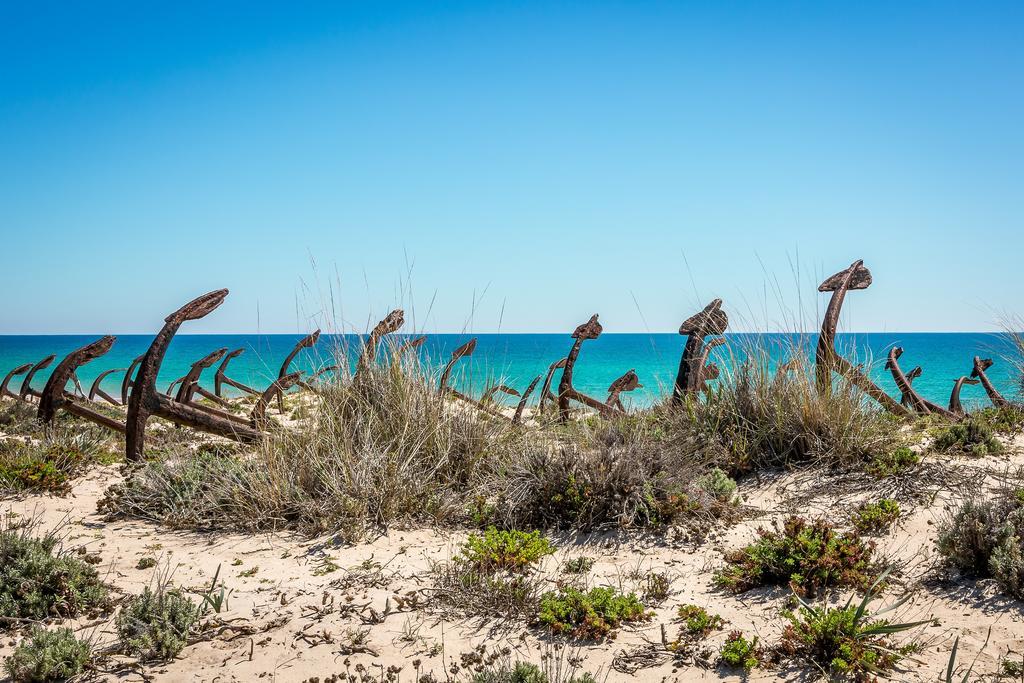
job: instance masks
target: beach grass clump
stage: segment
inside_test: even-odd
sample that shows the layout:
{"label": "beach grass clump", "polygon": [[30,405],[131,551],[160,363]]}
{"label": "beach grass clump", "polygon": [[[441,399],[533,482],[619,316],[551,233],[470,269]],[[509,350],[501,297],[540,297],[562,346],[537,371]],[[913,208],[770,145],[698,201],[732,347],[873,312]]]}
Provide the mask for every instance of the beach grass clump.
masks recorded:
{"label": "beach grass clump", "polygon": [[79,675],[83,673],[92,656],[92,649],[89,643],[78,639],[71,628],[59,628],[51,630],[36,626],[32,628],[28,635],[4,662],[4,668],[11,681],[18,683],[40,683],[48,681],[63,681]]}
{"label": "beach grass clump", "polygon": [[482,534],[472,533],[466,540],[456,561],[475,571],[492,573],[501,571],[520,572],[526,571],[545,556],[553,554],[556,550],[549,540],[541,535],[539,531],[527,532],[516,530],[499,530],[491,526]]}
{"label": "beach grass clump", "polygon": [[938,550],[948,563],[967,575],[994,579],[1004,592],[1018,599],[1024,599],[1024,496],[1011,489],[1005,489],[992,496],[979,495],[965,500],[939,523],[937,542]]}
{"label": "beach grass clump", "polygon": [[921,644],[912,641],[901,645],[892,641],[892,635],[909,631],[933,622],[929,620],[903,623],[878,618],[897,609],[906,602],[906,598],[873,614],[869,610],[870,603],[876,598],[880,579],[867,592],[858,605],[852,604],[852,598],[841,607],[813,606],[801,600],[799,609],[784,614],[789,623],[784,630],[779,648],[780,655],[806,662],[825,674],[831,680],[847,680],[859,682],[876,681],[878,676],[891,674],[904,657],[921,650]]}
{"label": "beach grass clump", "polygon": [[115,628],[123,651],[144,660],[172,660],[187,646],[189,636],[199,617],[199,607],[193,600],[177,589],[161,586],[154,590],[147,586],[142,593],[128,598],[115,619]]}
{"label": "beach grass clump", "polygon": [[808,520],[798,516],[790,516],[783,521],[781,527],[776,523],[772,529],[759,529],[756,540],[743,548],[725,554],[727,565],[714,575],[714,581],[720,587],[738,594],[757,587],[787,585],[798,594],[812,594],[829,587],[843,587],[862,589],[870,585],[875,564],[873,543],[864,540],[854,531],[842,532],[823,519]]}
{"label": "beach grass clump", "polygon": [[496,491],[493,510],[498,525],[517,528],[552,528],[586,530],[621,528],[662,528],[676,523],[705,522],[736,517],[735,499],[722,500],[720,491],[710,491],[701,487],[701,477],[708,472],[717,451],[691,434],[665,435],[668,410],[656,409],[634,417],[625,430],[620,423],[605,423],[604,430],[581,436],[578,432],[568,441],[563,433],[553,442],[537,436],[511,458],[495,462],[487,488]]}
{"label": "beach grass clump", "polygon": [[847,377],[837,376],[827,392],[818,391],[809,360],[800,348],[790,348],[790,371],[779,371],[770,360],[771,354],[765,349],[755,348],[750,350],[719,378],[704,400],[689,400],[679,414],[691,430],[720,445],[728,453],[727,468],[734,473],[802,463],[817,463],[833,466],[850,466],[867,464],[875,454],[889,452],[900,445],[899,423],[875,405]]}
{"label": "beach grass clump", "polygon": [[901,446],[892,450],[879,453],[872,456],[867,465],[867,472],[879,478],[883,478],[903,474],[920,463],[920,456],[910,448],[905,446]]}
{"label": "beach grass clump", "polygon": [[758,645],[759,640],[756,636],[750,639],[746,638],[740,630],[734,630],[729,633],[721,648],[719,655],[719,661],[729,667],[742,669],[748,672],[762,663],[761,661],[764,656],[763,648]]}
{"label": "beach grass clump", "polygon": [[864,534],[873,533],[881,533],[887,531],[894,525],[901,515],[901,508],[895,500],[885,498],[872,502],[865,502],[859,505],[852,516],[851,520],[856,530]]}
{"label": "beach grass clump", "polygon": [[450,522],[466,517],[466,503],[481,492],[480,472],[490,460],[519,446],[524,438],[510,423],[455,404],[435,391],[436,379],[412,360],[365,366],[359,378],[341,378],[318,389],[314,416],[294,429],[276,431],[249,455],[232,458],[211,458],[184,450],[160,463],[149,463],[112,490],[103,505],[112,512],[145,517],[187,527],[261,529],[292,528],[311,534],[334,532],[346,538],[357,538],[368,529],[409,521]]}
{"label": "beach grass clump", "polygon": [[536,621],[555,635],[564,635],[578,640],[601,641],[614,636],[614,630],[623,624],[643,622],[652,617],[634,593],[621,594],[611,587],[595,587],[586,592],[573,587],[564,587],[555,592],[549,592],[542,597]]}
{"label": "beach grass clump", "polygon": [[[46,619],[75,617],[92,609],[104,607],[107,603],[108,591],[93,567],[61,547],[58,535],[53,531],[37,535],[34,522],[17,523],[9,519],[0,524],[0,616],[13,620],[41,621]],[[9,627],[12,622],[1,620],[0,629]]]}
{"label": "beach grass clump", "polygon": [[11,439],[0,441],[0,491],[42,491],[63,495],[70,491],[72,479],[78,476],[94,461],[110,462],[112,458],[109,448],[108,437],[95,429],[73,428],[63,424],[46,431],[39,439]]}
{"label": "beach grass clump", "polygon": [[986,420],[973,416],[969,416],[962,421],[944,426],[933,430],[934,439],[932,445],[934,449],[943,452],[957,452],[977,456],[982,456],[1001,453],[1004,449],[1003,445],[995,436],[994,429]]}
{"label": "beach grass clump", "polygon": [[720,615],[712,613],[702,607],[692,604],[684,604],[677,609],[677,616],[682,622],[682,632],[685,637],[691,640],[705,638],[712,632],[720,629],[725,625],[725,621]]}

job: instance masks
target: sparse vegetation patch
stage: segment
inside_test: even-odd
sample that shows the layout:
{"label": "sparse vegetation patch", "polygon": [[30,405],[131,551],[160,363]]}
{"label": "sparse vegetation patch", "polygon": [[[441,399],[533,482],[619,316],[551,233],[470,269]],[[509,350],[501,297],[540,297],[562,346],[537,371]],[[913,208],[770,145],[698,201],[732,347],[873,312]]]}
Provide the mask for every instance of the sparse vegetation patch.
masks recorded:
{"label": "sparse vegetation patch", "polygon": [[635,594],[621,595],[612,587],[597,587],[585,592],[569,586],[558,591],[545,594],[541,600],[537,621],[553,633],[559,635],[566,635],[576,639],[599,641],[612,636],[614,629],[625,623],[633,623],[647,620],[651,617]]}
{"label": "sparse vegetation patch", "polygon": [[33,627],[29,634],[5,661],[4,667],[10,679],[16,683],[32,683],[50,681],[62,681],[82,674],[91,657],[91,648],[89,643],[78,639],[70,628],[60,628],[49,630],[39,627]]}
{"label": "sparse vegetation patch", "polygon": [[719,586],[738,593],[760,586],[788,585],[799,594],[807,594],[833,586],[864,588],[870,585],[873,566],[874,543],[864,541],[856,532],[841,532],[822,519],[810,520],[792,515],[783,521],[781,528],[759,530],[757,539],[747,547],[726,554],[727,566],[715,574],[715,581]]}

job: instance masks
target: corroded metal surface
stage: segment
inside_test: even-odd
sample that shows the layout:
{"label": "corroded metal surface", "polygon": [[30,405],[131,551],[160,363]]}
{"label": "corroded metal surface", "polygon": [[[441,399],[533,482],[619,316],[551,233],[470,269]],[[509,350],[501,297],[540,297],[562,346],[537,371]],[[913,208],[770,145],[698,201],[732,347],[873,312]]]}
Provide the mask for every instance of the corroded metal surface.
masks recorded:
{"label": "corroded metal surface", "polygon": [[[915,367],[906,373],[906,380],[909,385],[912,386],[913,382],[916,378],[920,377],[923,371],[920,365]],[[907,408],[913,409],[913,404],[909,395],[901,392],[900,404]]]}
{"label": "corroded metal surface", "polygon": [[233,387],[249,395],[259,396],[261,392],[243,383],[237,381],[231,378],[227,374],[227,369],[232,359],[241,355],[246,350],[243,348],[238,348],[226,354],[223,359],[216,372],[214,380],[214,394],[219,397],[223,397],[223,386],[226,385]]}
{"label": "corroded metal surface", "polygon": [[504,393],[511,396],[520,397],[520,392],[517,390],[504,384],[501,383],[488,387],[483,393],[480,400],[484,405],[492,401],[496,393],[499,392]]}
{"label": "corroded metal surface", "polygon": [[900,346],[890,349],[885,367],[890,371],[897,386],[910,403],[911,409],[920,414],[925,415],[934,413],[949,418],[957,418],[954,414],[944,408],[924,399],[915,391],[898,364],[898,359],[903,355],[903,350]]}
{"label": "corroded metal surface", "polygon": [[722,309],[722,299],[714,299],[703,309],[683,322],[679,329],[679,334],[687,336],[677,373],[673,394],[673,402],[677,404],[682,402],[684,396],[699,391],[706,379],[704,369],[707,357],[704,353],[704,339],[709,336],[723,335],[728,325],[728,316]]}
{"label": "corroded metal surface", "polygon": [[993,364],[992,359],[985,359],[975,356],[973,360],[973,369],[971,375],[972,378],[977,378],[981,383],[993,405],[1000,408],[1006,407],[1010,405],[1008,401],[998,392],[985,373]]}
{"label": "corroded metal surface", "polygon": [[575,329],[571,336],[574,341],[566,358],[559,384],[557,399],[559,418],[563,421],[568,420],[570,401],[575,401],[591,408],[606,416],[618,414],[619,410],[587,395],[575,389],[572,382],[574,366],[577,361],[583,341],[598,338],[603,330],[598,320],[598,315],[594,314],[588,321]]}
{"label": "corroded metal surface", "polygon": [[419,348],[426,342],[427,336],[420,336],[405,342],[399,346],[397,355],[400,356],[406,352]]}
{"label": "corroded metal surface", "polygon": [[404,311],[396,308],[377,324],[370,333],[362,349],[356,368],[357,377],[364,368],[376,362],[379,345],[382,338],[386,335],[396,332],[404,323]]}
{"label": "corroded metal surface", "polygon": [[294,372],[279,378],[272,383],[260,396],[257,400],[250,414],[250,421],[252,426],[257,429],[265,429],[268,425],[268,419],[266,415],[266,410],[269,403],[280,396],[299,381],[302,373],[298,372]]}
{"label": "corroded metal surface", "polygon": [[130,388],[133,386],[133,376],[137,368],[142,361],[144,354],[134,359],[125,373],[121,387],[121,402],[123,405],[127,405]]}
{"label": "corroded metal surface", "polygon": [[220,360],[227,352],[228,348],[221,348],[210,353],[192,364],[188,373],[180,380],[180,384],[175,399],[180,402],[188,403],[192,401],[202,372]]}
{"label": "corroded metal surface", "polygon": [[112,405],[119,406],[120,402],[102,389],[101,384],[106,377],[114,373],[127,371],[127,368],[115,368],[103,371],[98,375],[92,384],[88,396],[89,401],[95,401],[97,396],[101,398]]}
{"label": "corroded metal surface", "polygon": [[196,298],[167,317],[164,325],[141,360],[133,389],[129,398],[126,425],[126,458],[130,461],[142,460],[144,449],[146,424],[150,415],[158,415],[175,423],[241,441],[258,441],[262,436],[260,432],[249,427],[206,413],[191,405],[178,402],[160,394],[156,389],[155,382],[168,347],[175,334],[184,322],[202,318],[221,305],[229,292],[225,289],[211,292]]}
{"label": "corroded metal surface", "polygon": [[516,408],[512,421],[513,424],[517,425],[522,423],[522,419],[527,402],[530,396],[536,387],[541,378],[538,374],[531,382],[521,396]]}
{"label": "corroded metal surface", "polygon": [[4,397],[8,397],[16,399],[20,399],[19,395],[9,390],[8,386],[13,378],[21,375],[29,371],[33,364],[31,363],[26,363],[15,368],[6,374],[0,385],[0,398]]}
{"label": "corroded metal surface", "polygon": [[567,358],[563,358],[550,365],[546,374],[539,399],[538,411],[543,410],[545,404],[548,400],[557,401],[557,399],[550,390],[554,372],[558,369],[564,368],[568,360]]}
{"label": "corroded metal surface", "polygon": [[880,403],[887,411],[906,417],[910,412],[870,380],[860,368],[856,368],[840,355],[835,348],[835,336],[842,307],[847,291],[865,289],[872,283],[871,275],[861,260],[857,260],[846,269],[835,274],[821,283],[818,288],[818,292],[833,292],[824,316],[816,349],[815,362],[816,385],[822,394],[828,394],[832,388],[832,373],[841,374],[853,384]]}
{"label": "corroded metal surface", "polygon": [[639,381],[639,379],[634,369],[631,369],[620,377],[613,381],[608,390],[608,396],[605,402],[608,406],[614,407],[625,412],[625,408],[620,398],[621,393],[633,391],[643,386]]}
{"label": "corroded metal surface", "polygon": [[448,387],[451,372],[455,364],[461,359],[472,355],[475,350],[478,340],[474,337],[464,344],[455,349],[452,353],[449,361],[446,365],[439,380],[439,391],[443,393]]}
{"label": "corroded metal surface", "polygon": [[81,366],[107,353],[116,341],[115,337],[107,335],[96,341],[77,349],[69,354],[55,367],[41,393],[37,414],[38,419],[45,424],[52,422],[57,410],[61,405],[66,394],[66,386],[77,369]]}
{"label": "corroded metal surface", "polygon": [[116,421],[75,402],[75,398],[67,393],[66,386],[79,367],[107,353],[117,338],[109,335],[77,349],[69,354],[55,367],[39,397],[39,405],[36,416],[43,425],[51,424],[56,416],[57,411],[61,409],[117,431],[123,431],[123,425]]}
{"label": "corroded metal surface", "polygon": [[22,400],[26,400],[31,396],[39,397],[39,392],[32,388],[31,384],[34,377],[39,371],[45,369],[51,365],[56,358],[56,354],[51,354],[34,364],[28,371],[23,381],[19,395]]}
{"label": "corroded metal surface", "polygon": [[974,385],[978,384],[980,380],[972,378],[968,376],[960,376],[955,382],[949,400],[949,411],[958,416],[963,416],[965,412],[960,400],[960,394],[963,384],[969,384]]}

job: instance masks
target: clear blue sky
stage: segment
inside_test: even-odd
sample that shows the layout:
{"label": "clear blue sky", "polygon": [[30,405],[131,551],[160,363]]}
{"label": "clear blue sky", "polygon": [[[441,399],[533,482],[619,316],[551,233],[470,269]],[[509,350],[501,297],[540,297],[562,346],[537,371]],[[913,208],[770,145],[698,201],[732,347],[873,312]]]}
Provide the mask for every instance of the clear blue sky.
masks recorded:
{"label": "clear blue sky", "polygon": [[0,229],[5,266],[0,305],[0,333],[152,332],[169,311],[200,292],[226,286],[233,292],[221,310],[189,331],[304,332],[326,306],[338,322],[360,329],[398,303],[415,310],[417,326],[428,331],[566,331],[598,311],[607,331],[670,331],[714,295],[749,326],[790,327],[792,314],[815,318],[825,298],[813,292],[820,279],[862,257],[875,274],[873,288],[850,297],[848,328],[860,330],[989,330],[1004,312],[1024,312],[1024,3],[910,2],[416,3],[297,3],[3,3],[0,13]]}

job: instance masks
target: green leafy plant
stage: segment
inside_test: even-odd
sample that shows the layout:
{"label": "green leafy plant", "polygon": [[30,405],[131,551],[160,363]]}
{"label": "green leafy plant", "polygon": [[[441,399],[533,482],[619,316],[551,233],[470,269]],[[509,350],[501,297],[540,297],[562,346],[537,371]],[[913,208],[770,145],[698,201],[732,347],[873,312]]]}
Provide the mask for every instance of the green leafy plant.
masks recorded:
{"label": "green leafy plant", "polygon": [[908,447],[903,446],[883,453],[874,455],[868,463],[867,471],[875,476],[882,478],[899,474],[917,465],[920,461],[920,456]]}
{"label": "green leafy plant", "polygon": [[876,502],[865,502],[858,507],[852,517],[852,522],[855,528],[862,533],[878,533],[886,531],[895,524],[901,513],[901,509],[898,503],[891,499],[881,499]]}
{"label": "green leafy plant", "polygon": [[799,598],[800,606],[796,612],[787,612],[785,616],[789,621],[782,636],[780,651],[785,656],[801,659],[813,665],[834,680],[850,679],[859,682],[873,681],[877,675],[891,672],[903,657],[921,648],[914,642],[901,646],[894,643],[888,637],[931,623],[931,619],[905,623],[894,623],[878,617],[896,610],[909,600],[909,595],[873,614],[868,611],[869,604],[877,597],[879,587],[889,572],[884,572],[875,582],[856,606],[850,597],[842,608],[833,608],[826,605],[815,607]]}
{"label": "green leafy plant", "polygon": [[17,683],[29,683],[65,680],[82,673],[91,657],[91,648],[89,643],[77,639],[70,628],[59,628],[52,630],[37,627],[33,627],[28,636],[4,662],[4,667],[11,680]]}
{"label": "green leafy plant", "polygon": [[756,636],[750,640],[744,637],[741,631],[735,630],[728,634],[727,638],[720,651],[720,661],[728,666],[749,671],[761,663],[761,650],[758,646],[758,640]]}
{"label": "green leafy plant", "polygon": [[[93,567],[60,548],[60,543],[55,531],[34,537],[34,524],[16,524],[7,520],[0,527],[0,616],[15,619],[41,620],[52,617],[74,617],[89,609],[106,605],[107,591]],[[0,620],[0,629],[8,625]]]}
{"label": "green leafy plant", "polygon": [[873,569],[874,544],[863,540],[855,532],[839,532],[830,523],[820,519],[811,521],[795,516],[790,516],[772,530],[760,529],[756,541],[743,548],[726,554],[727,566],[715,574],[714,581],[720,587],[739,593],[761,586],[788,585],[797,593],[810,593],[832,586],[863,588],[870,584],[870,574]]}
{"label": "green leafy plant", "polygon": [[555,547],[539,531],[527,532],[515,530],[498,530],[491,526],[482,534],[471,534],[464,544],[460,553],[456,560],[477,571],[486,573],[502,571],[524,571],[545,556],[555,552]]}
{"label": "green leafy plant", "polygon": [[595,587],[586,593],[571,587],[565,587],[556,592],[547,593],[542,597],[537,621],[555,634],[564,635],[583,640],[603,640],[622,624],[644,621],[651,617],[635,594],[621,595],[612,587]]}
{"label": "green leafy plant", "polygon": [[993,429],[985,420],[970,416],[961,421],[935,430],[934,435],[933,447],[937,450],[945,452],[957,451],[977,456],[982,456],[1001,453],[1004,449],[1003,445],[995,438]]}
{"label": "green leafy plant", "polygon": [[199,608],[194,602],[178,590],[160,586],[155,592],[147,586],[142,593],[128,598],[116,618],[115,626],[123,650],[144,660],[154,659],[169,660],[178,655],[188,642],[188,636],[199,615]]}
{"label": "green leafy plant", "polygon": [[691,604],[684,604],[679,607],[677,611],[678,618],[682,620],[682,626],[684,634],[692,639],[705,637],[713,631],[724,627],[725,621],[720,615],[711,613],[704,608]]}
{"label": "green leafy plant", "polygon": [[90,461],[109,461],[106,438],[91,429],[61,426],[44,432],[40,439],[31,441],[11,440],[0,441],[0,489],[41,491],[64,495],[69,492],[71,480],[82,472]]}
{"label": "green leafy plant", "polygon": [[698,487],[721,503],[730,504],[736,503],[738,499],[737,494],[738,487],[736,482],[723,470],[715,466],[705,475],[699,479],[697,483]]}

